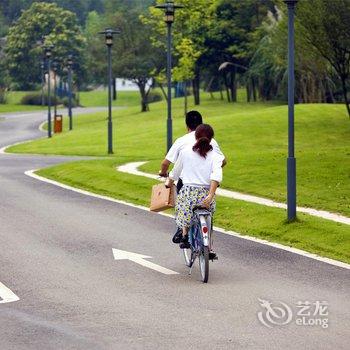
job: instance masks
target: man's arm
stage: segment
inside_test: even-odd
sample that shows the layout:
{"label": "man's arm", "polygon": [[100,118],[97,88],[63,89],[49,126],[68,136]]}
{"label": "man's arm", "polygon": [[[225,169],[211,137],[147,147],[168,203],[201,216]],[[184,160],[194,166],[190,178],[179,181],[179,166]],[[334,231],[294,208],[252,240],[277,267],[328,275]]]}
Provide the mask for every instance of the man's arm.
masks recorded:
{"label": "man's arm", "polygon": [[216,140],[214,139],[212,139],[211,144],[213,148],[213,151],[217,153],[218,155],[222,156],[223,160],[222,161],[222,167],[224,167],[227,163],[226,158],[222,152]]}
{"label": "man's arm", "polygon": [[167,177],[168,175],[168,170],[171,163],[169,160],[165,158],[162,162],[161,165],[161,170],[159,172],[159,176],[163,177]]}
{"label": "man's arm", "polygon": [[183,158],[181,153],[177,160],[165,183],[166,188],[167,187],[171,187],[175,181],[179,180],[183,167]]}
{"label": "man's arm", "polygon": [[175,164],[178,158],[179,154],[179,143],[177,139],[171,147],[166,156],[163,160],[161,164],[161,169],[159,172],[159,176],[166,177],[167,177],[168,173],[168,170],[171,163]]}

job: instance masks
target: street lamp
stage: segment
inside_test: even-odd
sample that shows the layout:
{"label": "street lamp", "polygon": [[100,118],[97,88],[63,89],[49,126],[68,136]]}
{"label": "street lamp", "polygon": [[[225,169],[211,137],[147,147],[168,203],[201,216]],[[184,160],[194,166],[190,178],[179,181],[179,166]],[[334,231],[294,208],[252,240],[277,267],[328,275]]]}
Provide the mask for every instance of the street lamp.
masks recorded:
{"label": "street lamp", "polygon": [[[44,106],[45,104],[44,90],[45,86],[45,55],[43,56],[41,55],[42,58],[41,59],[40,67],[41,71],[41,105]],[[44,46],[45,38],[46,37],[41,37],[41,39],[38,39],[36,42],[36,46],[40,48],[42,52]]]}
{"label": "street lamp", "polygon": [[41,103],[43,107],[45,103],[44,91],[45,83],[45,64],[44,57],[41,62],[40,69],[41,67]]}
{"label": "street lamp", "polygon": [[54,61],[52,65],[53,66],[54,78],[54,116],[58,115],[57,114],[57,78],[58,62],[56,61]]}
{"label": "street lamp", "polygon": [[69,130],[71,130],[73,129],[72,110],[72,74],[73,60],[73,56],[69,54],[67,62],[68,70],[68,91],[69,89],[68,96],[68,106],[69,124]]}
{"label": "street lamp", "polygon": [[165,15],[164,20],[167,25],[167,91],[168,89],[167,96],[167,150],[168,152],[172,145],[172,123],[171,104],[172,90],[171,92],[172,79],[171,77],[172,59],[171,51],[172,47],[172,35],[171,28],[174,21],[175,10],[184,7],[181,5],[175,5],[173,0],[168,0],[163,4],[154,6],[157,8],[163,10]]}
{"label": "street lamp", "polygon": [[294,65],[294,13],[296,4],[299,0],[284,0],[288,9],[288,148],[287,171],[287,209],[288,221],[292,221],[296,219],[296,168],[294,130],[294,108],[295,88]]}
{"label": "street lamp", "polygon": [[53,45],[47,45],[49,46],[45,46],[44,51],[45,49],[45,56],[47,60],[48,78],[48,137],[50,138],[52,137],[51,118],[51,83],[50,78],[51,78],[50,74],[51,68],[51,61]]}
{"label": "street lamp", "polygon": [[105,31],[101,32],[98,33],[100,34],[104,34],[108,53],[108,154],[113,154],[113,141],[112,136],[113,134],[112,116],[112,69],[111,54],[111,50],[113,43],[113,35],[116,34],[121,34],[120,30],[106,29]]}

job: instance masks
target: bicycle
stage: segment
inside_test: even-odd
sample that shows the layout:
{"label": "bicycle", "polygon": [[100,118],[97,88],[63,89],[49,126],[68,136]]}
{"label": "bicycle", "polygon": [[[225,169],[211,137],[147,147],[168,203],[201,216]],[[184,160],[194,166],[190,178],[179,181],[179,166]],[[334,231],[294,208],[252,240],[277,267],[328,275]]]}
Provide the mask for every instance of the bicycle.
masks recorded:
{"label": "bicycle", "polygon": [[193,222],[188,232],[190,248],[184,248],[183,253],[185,261],[186,266],[190,268],[189,273],[191,275],[193,264],[198,256],[199,261],[199,265],[201,277],[201,281],[204,283],[208,283],[209,273],[209,260],[214,260],[210,258],[210,253],[212,245],[212,216],[210,211],[205,208],[201,207],[197,207],[193,208],[194,216]]}

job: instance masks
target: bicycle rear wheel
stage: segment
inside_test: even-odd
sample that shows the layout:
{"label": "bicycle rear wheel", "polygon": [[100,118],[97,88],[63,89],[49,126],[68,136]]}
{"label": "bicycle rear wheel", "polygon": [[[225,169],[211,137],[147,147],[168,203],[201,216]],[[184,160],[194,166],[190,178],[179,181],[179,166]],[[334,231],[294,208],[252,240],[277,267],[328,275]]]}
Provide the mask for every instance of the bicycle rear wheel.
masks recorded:
{"label": "bicycle rear wheel", "polygon": [[208,282],[209,274],[209,247],[205,246],[204,246],[202,251],[199,256],[199,265],[201,277],[201,279],[203,283],[207,283]]}

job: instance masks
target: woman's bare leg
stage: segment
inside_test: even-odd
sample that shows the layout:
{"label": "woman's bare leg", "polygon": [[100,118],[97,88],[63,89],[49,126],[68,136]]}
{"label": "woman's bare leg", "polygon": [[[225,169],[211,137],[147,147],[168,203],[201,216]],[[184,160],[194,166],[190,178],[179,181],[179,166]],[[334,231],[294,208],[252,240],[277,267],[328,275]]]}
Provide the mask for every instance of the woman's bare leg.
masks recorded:
{"label": "woman's bare leg", "polygon": [[184,238],[188,233],[189,228],[188,227],[184,227],[183,229],[183,233],[182,234]]}

